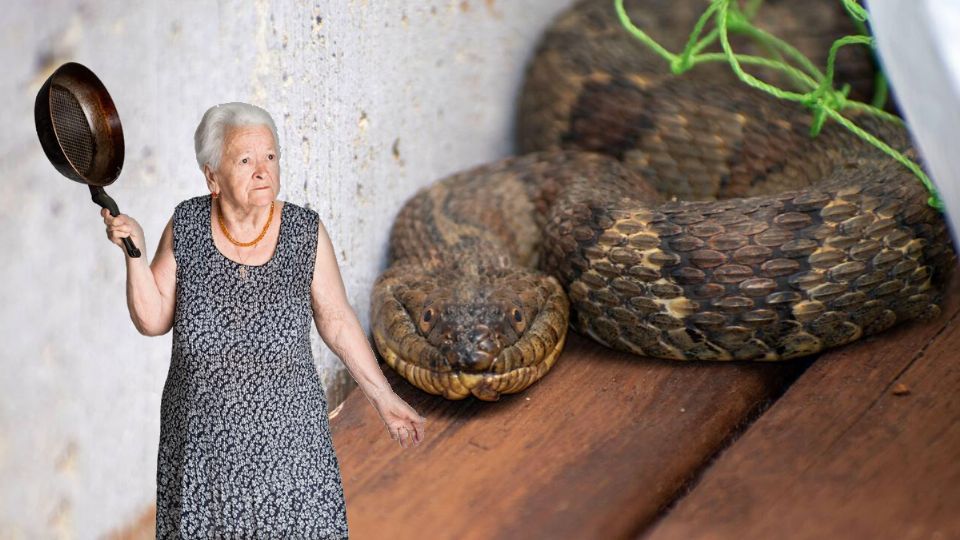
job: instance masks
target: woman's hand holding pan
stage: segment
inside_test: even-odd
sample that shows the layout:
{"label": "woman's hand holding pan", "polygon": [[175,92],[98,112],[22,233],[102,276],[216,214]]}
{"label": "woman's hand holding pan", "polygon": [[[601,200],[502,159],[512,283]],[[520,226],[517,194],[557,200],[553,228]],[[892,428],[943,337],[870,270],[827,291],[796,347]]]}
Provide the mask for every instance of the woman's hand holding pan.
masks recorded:
{"label": "woman's hand holding pan", "polygon": [[115,217],[112,216],[106,208],[101,208],[100,213],[104,220],[106,227],[106,233],[109,240],[123,249],[126,257],[126,251],[123,245],[123,238],[129,237],[136,247],[142,251],[144,250],[144,234],[141,226],[136,220],[128,215],[122,213]]}

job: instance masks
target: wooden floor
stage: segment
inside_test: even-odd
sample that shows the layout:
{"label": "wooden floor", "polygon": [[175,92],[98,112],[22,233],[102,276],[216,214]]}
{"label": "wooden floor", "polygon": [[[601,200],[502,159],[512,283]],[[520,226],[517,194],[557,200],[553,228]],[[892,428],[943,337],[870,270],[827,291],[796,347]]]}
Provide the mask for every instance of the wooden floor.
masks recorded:
{"label": "wooden floor", "polygon": [[377,414],[358,389],[333,413],[332,428],[345,486],[351,539],[624,538],[960,538],[960,292],[954,287],[937,320],[913,324],[808,361],[781,363],[687,364],[652,360],[611,351],[573,334],[552,372],[524,392],[490,404],[473,399],[455,402],[421,392],[381,364],[396,392],[428,419],[426,441],[405,451],[390,439]]}

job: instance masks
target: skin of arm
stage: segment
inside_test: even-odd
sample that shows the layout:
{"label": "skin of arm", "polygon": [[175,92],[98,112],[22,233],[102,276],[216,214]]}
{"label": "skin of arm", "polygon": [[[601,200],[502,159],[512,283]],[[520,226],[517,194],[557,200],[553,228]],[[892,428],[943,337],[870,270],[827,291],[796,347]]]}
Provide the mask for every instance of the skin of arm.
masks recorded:
{"label": "skin of arm", "polygon": [[379,366],[369,341],[347,297],[332,243],[321,220],[318,227],[318,240],[313,280],[311,284],[312,302],[315,323],[321,337],[327,345],[343,362],[368,399],[373,403],[379,398],[389,394],[393,391]]}
{"label": "skin of arm", "polygon": [[370,343],[347,297],[332,243],[323,224],[319,220],[316,255],[313,279],[311,285],[311,299],[315,322],[321,337],[327,345],[342,361],[363,392],[366,398],[377,411],[391,436],[403,448],[419,445],[424,438],[426,418],[420,415],[393,391],[380,368]]}
{"label": "skin of arm", "polygon": [[102,209],[101,214],[107,227],[108,238],[123,249],[122,238],[129,237],[142,252],[142,257],[132,258],[126,255],[124,250],[127,272],[126,289],[127,305],[131,319],[139,333],[146,336],[159,336],[169,332],[173,324],[175,303],[176,267],[172,243],[172,217],[167,223],[161,236],[155,257],[148,266],[143,230],[136,220],[124,214],[112,217],[106,209]]}

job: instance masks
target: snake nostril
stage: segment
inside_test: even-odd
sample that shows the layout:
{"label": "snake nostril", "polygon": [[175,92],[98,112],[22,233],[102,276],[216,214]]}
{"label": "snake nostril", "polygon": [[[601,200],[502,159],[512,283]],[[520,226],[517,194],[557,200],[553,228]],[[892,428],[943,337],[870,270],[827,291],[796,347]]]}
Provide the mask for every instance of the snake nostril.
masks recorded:
{"label": "snake nostril", "polygon": [[471,372],[480,372],[488,370],[492,366],[497,355],[472,347],[466,347],[452,348],[443,352],[444,357],[452,368]]}
{"label": "snake nostril", "polygon": [[476,350],[477,352],[492,356],[496,356],[501,350],[500,342],[494,332],[488,326],[479,326],[468,333],[466,338],[465,348],[471,348]]}
{"label": "snake nostril", "polygon": [[476,346],[479,351],[490,354],[495,354],[499,351],[499,347],[497,342],[491,337],[487,337],[477,342]]}
{"label": "snake nostril", "polygon": [[487,371],[493,363],[496,356],[487,352],[476,350],[462,356],[467,360],[464,367],[473,371]]}
{"label": "snake nostril", "polygon": [[466,334],[460,348],[462,360],[465,368],[474,371],[485,371],[490,369],[501,350],[499,341],[494,333],[488,327],[481,325]]}
{"label": "snake nostril", "polygon": [[455,342],[450,342],[441,347],[441,353],[451,367],[471,372],[481,372],[489,370],[501,351],[501,347],[494,333],[487,326],[479,326],[459,335],[460,339]]}

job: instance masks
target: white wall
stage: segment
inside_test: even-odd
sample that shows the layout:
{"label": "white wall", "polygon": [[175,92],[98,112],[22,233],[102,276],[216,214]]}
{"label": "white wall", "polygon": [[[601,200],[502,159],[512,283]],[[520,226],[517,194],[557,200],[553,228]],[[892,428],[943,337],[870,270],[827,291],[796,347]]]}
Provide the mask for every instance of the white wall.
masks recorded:
{"label": "white wall", "polygon": [[[388,229],[400,205],[415,189],[447,173],[512,152],[512,114],[523,68],[542,29],[570,0],[283,1],[157,2],[113,0],[20,2],[4,3],[0,17],[0,97],[4,106],[0,148],[0,320],[3,338],[0,362],[0,538],[96,537],[129,524],[154,502],[160,396],[169,363],[170,335],[154,338],[139,336],[128,317],[124,294],[125,272],[122,251],[107,241],[102,221],[86,187],[61,177],[47,162],[35,135],[32,111],[36,91],[52,70],[65,61],[79,61],[94,70],[110,90],[123,122],[127,157],[121,178],[107,189],[124,212],[138,219],[145,229],[150,257],[176,202],[206,192],[193,156],[192,133],[206,107],[235,99],[262,105],[276,118],[283,148],[280,198],[318,210],[333,238],[350,298],[367,329],[369,290],[384,263]],[[343,368],[313,332],[318,365],[328,388],[342,387]],[[333,392],[331,408],[342,398]]]}
{"label": "white wall", "polygon": [[956,40],[960,29],[960,4],[955,0],[887,0],[869,2],[870,15],[884,67],[913,136],[925,160],[926,167],[946,206],[946,216],[951,226],[955,243],[960,244],[960,154],[955,150],[960,130],[960,43]]}

